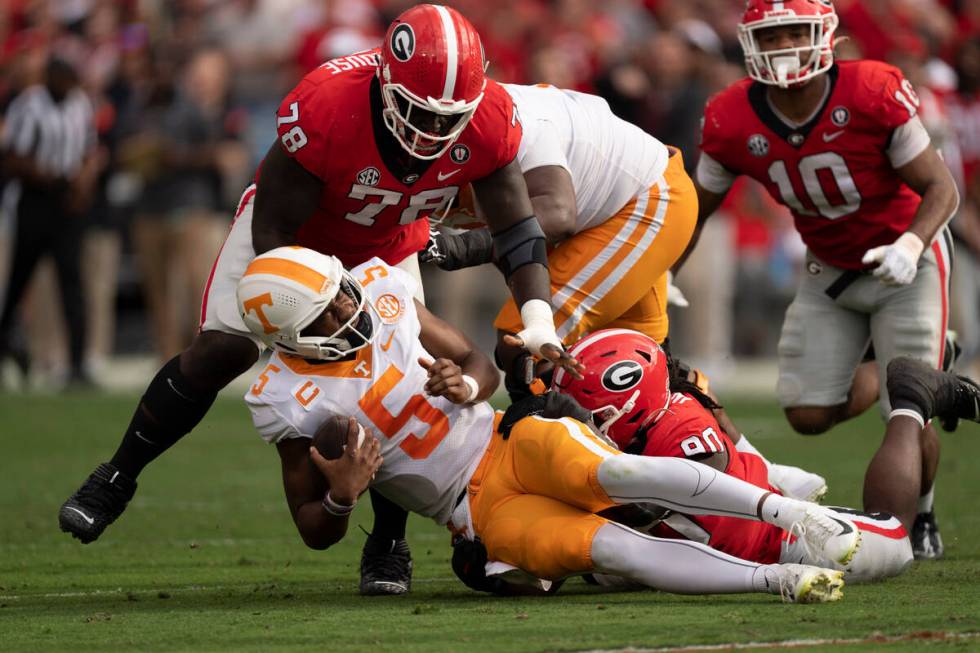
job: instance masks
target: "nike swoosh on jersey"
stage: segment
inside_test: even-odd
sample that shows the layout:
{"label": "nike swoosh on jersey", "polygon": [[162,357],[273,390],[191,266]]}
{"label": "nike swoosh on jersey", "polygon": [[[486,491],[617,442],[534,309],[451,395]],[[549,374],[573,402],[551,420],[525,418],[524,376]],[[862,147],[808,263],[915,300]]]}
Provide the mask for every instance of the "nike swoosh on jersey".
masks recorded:
{"label": "nike swoosh on jersey", "polygon": [[841,130],[833,133],[824,133],[822,137],[824,142],[828,143],[834,140],[843,134],[844,134],[845,130]]}
{"label": "nike swoosh on jersey", "polygon": [[394,329],[390,334],[386,342],[380,345],[382,351],[387,352],[389,349],[393,340],[395,334]]}
{"label": "nike swoosh on jersey", "polygon": [[449,178],[459,172],[460,172],[460,169],[457,169],[447,173],[438,173],[437,176],[438,181],[443,181]]}

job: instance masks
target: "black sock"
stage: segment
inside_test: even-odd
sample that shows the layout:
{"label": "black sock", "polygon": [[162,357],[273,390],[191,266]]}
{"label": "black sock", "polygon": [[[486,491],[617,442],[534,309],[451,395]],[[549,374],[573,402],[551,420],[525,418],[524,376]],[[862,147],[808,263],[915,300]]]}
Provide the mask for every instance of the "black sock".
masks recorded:
{"label": "black sock", "polygon": [[145,466],[195,427],[205,415],[216,397],[216,393],[203,393],[193,388],[189,381],[180,371],[178,355],[161,368],[151,382],[141,399],[120,445],[110,462],[121,472],[135,479]]}
{"label": "black sock", "polygon": [[375,538],[394,540],[405,538],[408,513],[402,508],[385,497],[375,490],[371,488],[370,493],[374,517],[374,523],[371,536]]}

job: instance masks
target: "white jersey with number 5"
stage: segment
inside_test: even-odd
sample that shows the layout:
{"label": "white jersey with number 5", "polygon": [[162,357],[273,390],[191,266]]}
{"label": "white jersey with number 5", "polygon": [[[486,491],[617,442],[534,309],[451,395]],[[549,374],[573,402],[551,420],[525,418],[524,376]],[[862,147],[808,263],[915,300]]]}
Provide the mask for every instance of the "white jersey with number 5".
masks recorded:
{"label": "white jersey with number 5", "polygon": [[667,166],[669,154],[665,145],[636,126],[615,116],[604,99],[596,96],[545,85],[531,86],[504,84],[504,88],[512,98],[523,127],[523,133],[517,157],[522,172],[545,166],[559,166],[567,169],[572,178],[577,206],[576,233],[598,225],[614,215],[642,191],[648,189],[661,178]]}
{"label": "white jersey with number 5", "polygon": [[460,406],[440,397],[428,397],[422,393],[428,375],[418,362],[419,357],[433,359],[419,341],[420,325],[414,302],[416,279],[376,258],[350,271],[363,284],[377,334],[371,346],[358,351],[354,359],[337,362],[310,361],[276,353],[245,395],[255,425],[263,439],[273,444],[287,438],[312,438],[319,426],[332,414],[351,415],[381,442],[384,462],[371,486],[402,507],[445,524],[487,447],[493,430],[494,412],[486,402]]}

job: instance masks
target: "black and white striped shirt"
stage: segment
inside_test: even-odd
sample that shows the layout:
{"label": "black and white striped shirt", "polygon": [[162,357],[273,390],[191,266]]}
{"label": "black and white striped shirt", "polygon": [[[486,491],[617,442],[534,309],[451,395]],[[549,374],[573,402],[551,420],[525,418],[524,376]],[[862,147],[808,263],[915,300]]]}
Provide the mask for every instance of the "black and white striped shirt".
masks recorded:
{"label": "black and white striped shirt", "polygon": [[6,113],[0,144],[5,151],[32,157],[40,169],[49,174],[70,178],[78,172],[85,157],[96,144],[94,117],[92,106],[84,92],[78,89],[71,91],[61,103],[56,103],[44,85],[35,85],[25,89],[11,103]]}

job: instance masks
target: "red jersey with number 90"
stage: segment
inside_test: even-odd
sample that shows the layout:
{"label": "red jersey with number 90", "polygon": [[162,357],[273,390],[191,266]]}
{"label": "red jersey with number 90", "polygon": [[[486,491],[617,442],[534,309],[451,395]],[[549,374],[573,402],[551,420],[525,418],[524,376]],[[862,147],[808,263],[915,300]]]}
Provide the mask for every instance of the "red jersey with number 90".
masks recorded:
{"label": "red jersey with number 90", "polygon": [[921,198],[898,177],[887,153],[894,131],[915,116],[919,100],[897,67],[874,61],[850,61],[837,63],[826,75],[831,87],[817,114],[805,125],[791,126],[777,115],[767,99],[766,87],[747,79],[737,82],[711,99],[706,106],[701,149],[733,174],[750,176],[765,185],[769,193],[792,211],[797,228],[807,246],[821,260],[844,269],[862,269],[861,257],[870,248],[890,244],[910,226]]}
{"label": "red jersey with number 90", "polygon": [[[642,455],[699,459],[707,455],[724,452],[728,453],[728,464],[725,473],[767,490],[776,491],[768,483],[768,470],[764,461],[756,455],[739,452],[709,411],[688,394],[673,393],[668,409],[649,431]],[[683,538],[697,541],[734,556],[761,563],[778,563],[783,531],[772,524],[733,517],[673,515],[652,530],[654,536],[669,538]]]}
{"label": "red jersey with number 90", "polygon": [[[280,104],[277,117],[279,140],[285,152],[324,183],[318,209],[298,232],[298,244],[337,257],[349,268],[376,256],[393,266],[424,247],[428,238],[428,214],[445,206],[465,184],[486,176],[510,163],[516,156],[522,131],[509,95],[494,81],[488,79],[484,97],[471,121],[447,153],[431,163],[410,159],[381,121],[381,95],[376,75],[378,50],[372,50],[328,61],[305,76]],[[409,161],[409,166],[393,170],[388,165],[392,160]]]}

